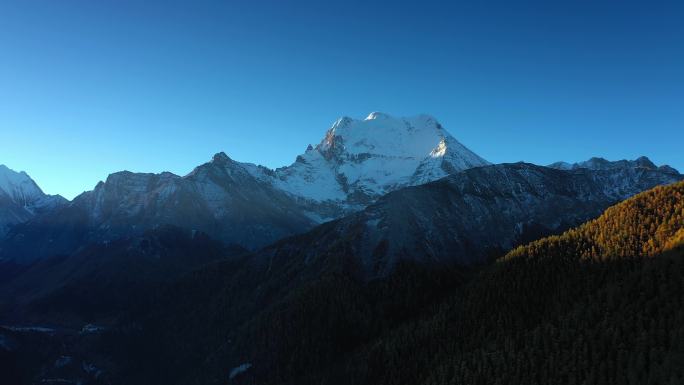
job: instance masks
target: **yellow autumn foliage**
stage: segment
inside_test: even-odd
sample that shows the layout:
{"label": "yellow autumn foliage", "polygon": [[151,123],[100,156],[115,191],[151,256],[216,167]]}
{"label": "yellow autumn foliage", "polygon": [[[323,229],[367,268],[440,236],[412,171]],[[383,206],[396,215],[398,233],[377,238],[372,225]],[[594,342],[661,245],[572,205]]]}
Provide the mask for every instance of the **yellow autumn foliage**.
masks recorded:
{"label": "yellow autumn foliage", "polygon": [[509,252],[503,259],[527,256],[532,257],[556,256],[563,257],[578,257],[599,260],[626,257],[653,256],[684,244],[684,181],[669,185],[657,187],[637,195],[609,208],[598,218],[557,236],[548,237],[517,248]]}

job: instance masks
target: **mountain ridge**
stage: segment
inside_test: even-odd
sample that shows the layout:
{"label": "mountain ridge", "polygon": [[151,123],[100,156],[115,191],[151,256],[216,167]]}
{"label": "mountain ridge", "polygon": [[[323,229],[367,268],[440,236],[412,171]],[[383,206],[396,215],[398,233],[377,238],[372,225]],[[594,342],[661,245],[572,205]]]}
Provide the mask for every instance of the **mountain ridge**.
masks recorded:
{"label": "mountain ridge", "polygon": [[388,275],[400,261],[411,261],[429,265],[476,264],[485,262],[489,256],[505,251],[519,242],[561,231],[597,216],[610,205],[652,187],[682,180],[684,176],[664,174],[658,170],[640,169],[589,170],[585,168],[565,171],[524,163],[511,163],[472,168],[427,184],[409,187],[389,193],[363,210],[325,224],[304,235],[280,241],[261,250],[258,254],[265,264],[290,263],[316,264],[315,260],[341,253],[358,263],[362,276],[371,279]]}
{"label": "mountain ridge", "polygon": [[[199,230],[225,242],[256,250],[288,236],[304,232],[319,224],[360,211],[387,194],[403,188],[425,184],[466,170],[492,166],[489,162],[471,152],[443,128],[437,120],[427,114],[400,119],[377,111],[362,120],[342,117],[329,128],[318,145],[311,146],[289,166],[273,169],[250,163],[235,161],[223,152],[216,153],[211,160],[196,167],[186,175],[180,176],[169,172],[153,173],[116,172],[64,205],[37,216],[24,216],[14,221],[0,244],[0,258],[39,258],[53,254],[68,254],[87,242],[103,242],[167,224]],[[575,165],[557,163],[551,167],[570,172],[585,169],[595,171],[596,182],[611,186],[612,190],[605,195],[614,200],[622,199],[653,185],[647,174],[660,173],[662,183],[676,181],[681,175],[669,166],[656,166],[647,158],[643,157],[636,160],[611,162],[598,157]],[[616,174],[600,174],[612,170]]]}
{"label": "mountain ridge", "polygon": [[316,225],[361,209],[388,191],[438,178],[460,169],[487,163],[450,136],[434,118],[424,115],[411,118],[395,118],[386,114],[374,113],[364,120],[342,118],[335,122],[316,147],[310,146],[292,165],[274,170],[254,164],[235,161],[223,152],[216,153],[209,161],[196,167],[188,174],[181,176],[168,172],[156,173],[136,173],[125,171],[113,173],[90,190],[76,197],[58,213],[38,218],[15,227],[0,246],[0,255],[31,259],[44,256],[48,253],[69,253],[85,242],[103,242],[165,224],[177,225],[203,231],[227,243],[235,243],[254,250],[281,238],[308,230]]}
{"label": "mountain ridge", "polygon": [[8,232],[11,226],[24,222],[40,214],[54,210],[63,205],[67,204],[67,200],[59,195],[51,195],[45,194],[32,178],[25,171],[17,172],[0,163],[0,238]]}
{"label": "mountain ridge", "polygon": [[574,163],[570,163],[562,161],[551,163],[548,167],[565,170],[569,170],[581,168],[586,168],[596,170],[602,170],[616,168],[635,168],[658,169],[664,172],[673,173],[680,173],[676,169],[668,165],[664,165],[658,166],[645,156],[641,156],[633,160],[623,159],[622,160],[610,161],[601,157],[593,157],[587,160]]}

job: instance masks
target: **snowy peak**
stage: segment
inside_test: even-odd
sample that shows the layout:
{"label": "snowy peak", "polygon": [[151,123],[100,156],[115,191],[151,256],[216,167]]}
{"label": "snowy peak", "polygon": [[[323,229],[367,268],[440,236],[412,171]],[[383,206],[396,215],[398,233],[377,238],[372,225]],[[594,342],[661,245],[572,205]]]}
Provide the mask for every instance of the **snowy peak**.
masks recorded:
{"label": "snowy peak", "polygon": [[4,165],[0,165],[0,194],[4,194],[15,203],[27,206],[46,196],[37,185],[25,172],[15,172]]}
{"label": "snowy peak", "polygon": [[558,162],[551,164],[548,167],[564,170],[570,170],[584,168],[592,170],[634,169],[657,170],[669,173],[680,174],[677,170],[667,165],[659,166],[655,165],[647,156],[642,156],[634,160],[625,160],[611,161],[598,157],[593,157],[586,161],[576,163]]}
{"label": "snowy peak", "polygon": [[387,114],[373,112],[365,120],[356,120],[346,117],[338,119],[328,131],[317,148],[323,152],[332,149],[336,149],[350,155],[366,154],[404,158],[411,157],[425,158],[438,145],[440,141],[449,135],[436,120],[426,115],[408,118],[395,118]]}
{"label": "snowy peak", "polygon": [[344,201],[352,205],[365,204],[386,193],[401,187],[428,182],[462,170],[490,164],[469,150],[454,138],[431,116],[425,115],[403,118],[397,118],[385,113],[373,112],[361,121],[347,117],[339,118],[326,133],[321,142],[314,148],[308,148],[293,165],[277,170],[279,187],[291,194],[316,201]]}
{"label": "snowy peak", "polygon": [[4,165],[0,165],[0,236],[3,236],[8,230],[13,225],[24,222],[32,218],[37,214],[58,208],[62,205],[67,203],[67,200],[58,195],[46,195],[38,186],[29,175],[24,172],[17,172],[10,169]]}

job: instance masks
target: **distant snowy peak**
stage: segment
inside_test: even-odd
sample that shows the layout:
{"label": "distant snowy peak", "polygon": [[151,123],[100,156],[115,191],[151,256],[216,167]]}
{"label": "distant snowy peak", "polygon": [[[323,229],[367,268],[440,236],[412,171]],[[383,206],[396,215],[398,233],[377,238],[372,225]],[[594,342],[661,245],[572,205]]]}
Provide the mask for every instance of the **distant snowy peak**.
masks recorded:
{"label": "distant snowy peak", "polygon": [[339,118],[326,133],[322,141],[315,147],[309,146],[293,165],[276,170],[278,187],[294,195],[317,201],[346,201],[353,205],[357,203],[364,204],[390,191],[410,185],[425,183],[468,168],[483,166],[489,163],[465,147],[447,132],[433,117],[426,115],[404,118],[396,118],[384,113],[374,112],[361,121],[347,117]]}
{"label": "distant snowy peak", "polygon": [[56,208],[67,203],[67,200],[58,195],[46,195],[31,178],[26,172],[17,172],[10,169],[4,165],[0,165],[0,237],[4,235],[8,230],[10,226],[29,220],[37,214],[45,212]]}
{"label": "distant snowy peak", "polygon": [[0,194],[4,194],[16,203],[26,206],[30,205],[45,196],[41,189],[37,185],[25,172],[15,172],[4,165],[0,165]]}
{"label": "distant snowy peak", "polygon": [[642,156],[634,160],[625,160],[611,161],[598,157],[594,157],[586,161],[576,163],[558,162],[551,164],[548,167],[564,170],[570,170],[584,168],[592,170],[634,169],[659,170],[667,173],[680,174],[677,170],[667,165],[656,166],[648,157]]}

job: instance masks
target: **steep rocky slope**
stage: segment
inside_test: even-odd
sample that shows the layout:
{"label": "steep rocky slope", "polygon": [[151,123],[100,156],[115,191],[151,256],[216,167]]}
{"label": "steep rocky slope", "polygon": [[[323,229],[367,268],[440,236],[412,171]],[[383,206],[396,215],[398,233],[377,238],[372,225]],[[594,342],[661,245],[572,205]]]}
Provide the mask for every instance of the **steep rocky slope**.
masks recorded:
{"label": "steep rocky slope", "polygon": [[658,169],[624,167],[595,170],[581,168],[565,171],[523,163],[486,166],[470,169],[428,184],[407,188],[388,194],[364,210],[317,228],[307,237],[300,237],[277,243],[261,251],[260,256],[269,263],[310,263],[327,255],[343,253],[358,263],[362,274],[368,277],[384,276],[393,270],[398,261],[410,260],[425,264],[475,264],[485,262],[489,256],[495,256],[519,243],[535,239],[543,235],[558,232],[597,216],[610,205],[654,186],[675,182],[684,178],[678,173],[664,173]]}

